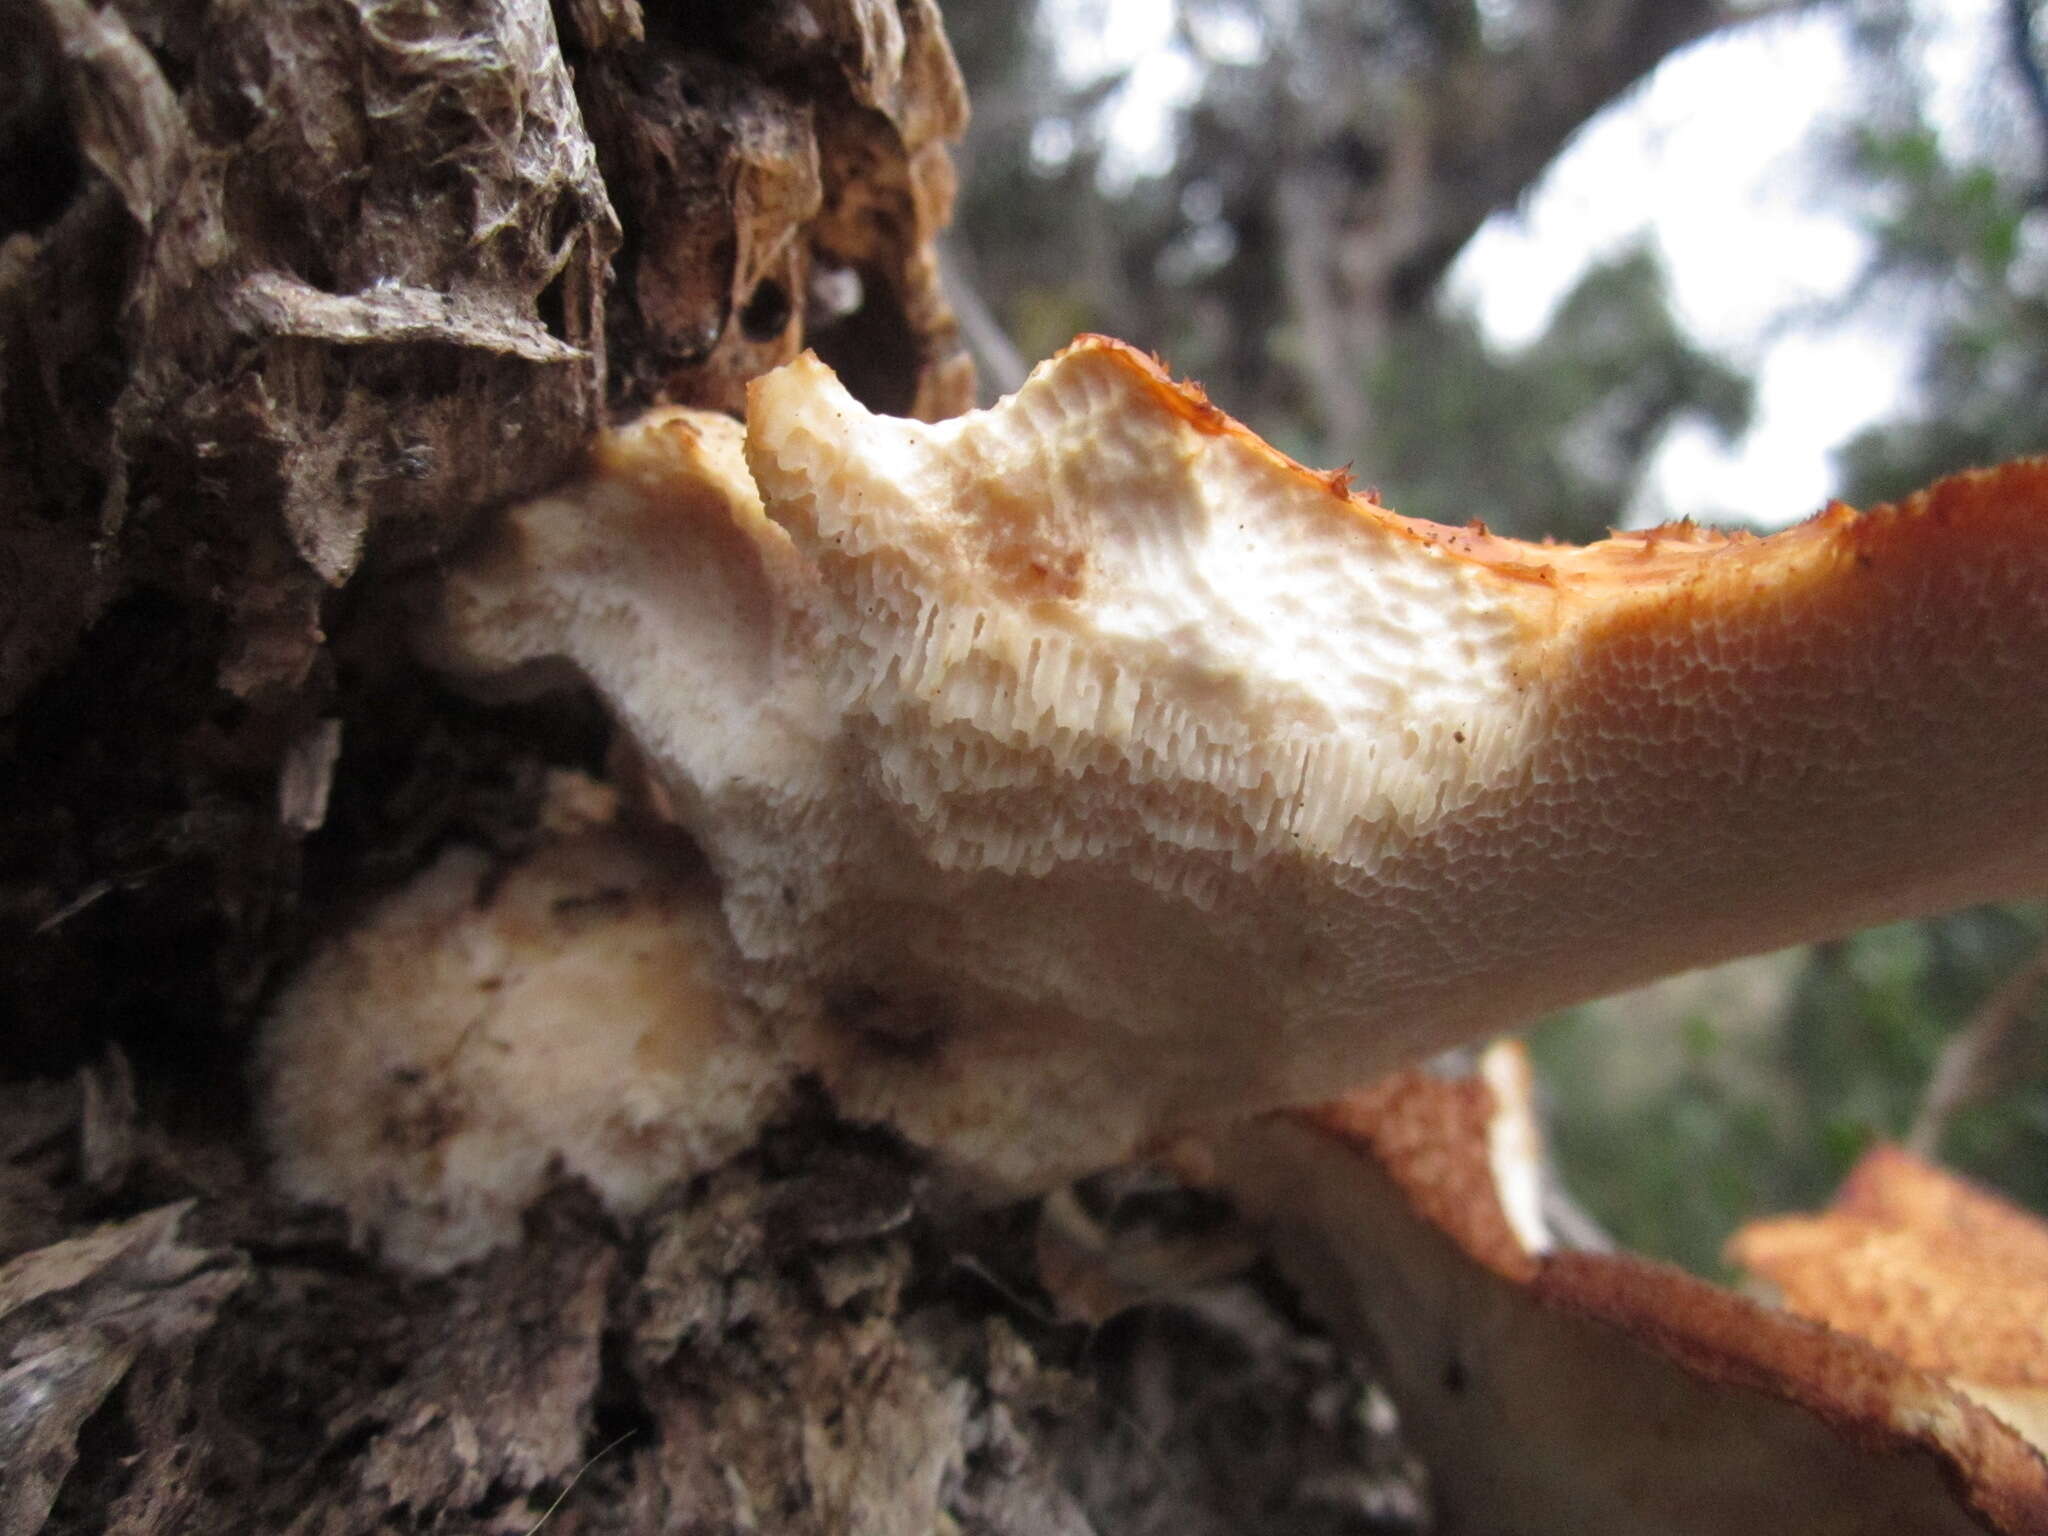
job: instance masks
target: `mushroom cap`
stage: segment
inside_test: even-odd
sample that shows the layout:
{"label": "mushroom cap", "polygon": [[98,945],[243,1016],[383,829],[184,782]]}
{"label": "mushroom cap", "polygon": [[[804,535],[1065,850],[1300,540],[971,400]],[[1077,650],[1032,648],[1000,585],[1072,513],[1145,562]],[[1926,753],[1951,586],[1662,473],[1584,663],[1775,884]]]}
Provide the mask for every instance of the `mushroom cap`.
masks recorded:
{"label": "mushroom cap", "polygon": [[823,1021],[821,1075],[850,1114],[886,1120],[1002,1184],[1038,1188],[1238,1114],[1322,1097],[1437,1049],[1672,970],[2040,885],[2048,867],[2048,462],[1949,479],[1902,506],[1860,515],[1841,507],[1769,539],[1675,527],[1566,550],[1406,519],[1281,455],[1127,346],[1084,337],[994,408],[933,425],[871,415],[811,356],[755,381],[746,429],[667,411],[608,440],[589,480],[519,509],[449,585],[429,653],[471,673],[570,663],[597,686],[715,868],[749,996]]}
{"label": "mushroom cap", "polygon": [[1431,1470],[1440,1529],[1451,1535],[1512,1530],[1534,1536],[1628,1536],[1645,1531],[1734,1536],[1765,1529],[1817,1533],[2048,1532],[2048,1465],[2005,1423],[1934,1375],[1878,1347],[1631,1255],[1543,1251],[1510,1216],[1515,1162],[1502,1156],[1501,1118],[1520,1119],[1510,1073],[1452,1078],[1411,1070],[1318,1110],[1263,1116],[1223,1138],[1212,1153],[1220,1182],[1267,1227],[1282,1269],[1335,1334],[1367,1352],[1401,1411],[1404,1431]]}

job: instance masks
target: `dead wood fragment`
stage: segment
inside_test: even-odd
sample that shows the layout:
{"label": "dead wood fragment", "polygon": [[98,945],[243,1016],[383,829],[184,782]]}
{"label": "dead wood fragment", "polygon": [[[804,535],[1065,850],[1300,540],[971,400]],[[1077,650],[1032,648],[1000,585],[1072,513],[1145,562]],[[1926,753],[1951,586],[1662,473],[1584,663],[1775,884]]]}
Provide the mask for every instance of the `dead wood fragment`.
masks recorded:
{"label": "dead wood fragment", "polygon": [[[1300,1328],[1263,1278],[1140,1309],[1094,1329],[1059,1323],[1032,1275],[1030,1211],[989,1212],[962,1226],[933,1218],[918,1162],[890,1140],[817,1118],[780,1123],[747,1155],[666,1196],[635,1230],[618,1232],[586,1190],[561,1186],[530,1214],[523,1243],[438,1280],[408,1283],[346,1251],[339,1221],[282,1211],[262,1194],[254,1166],[221,1158],[209,1126],[170,1134],[144,1112],[127,1183],[101,1200],[200,1176],[207,1195],[186,1222],[211,1252],[248,1251],[247,1277],[209,1330],[140,1353],[89,1409],[48,1521],[22,1532],[352,1533],[370,1530],[524,1533],[553,1505],[544,1530],[584,1535],[752,1529],[787,1536],[957,1528],[990,1536],[1110,1536],[1147,1530],[1218,1536],[1252,1527],[1279,1536],[1412,1532],[1420,1527],[1418,1477],[1354,1363]],[[53,1218],[77,1213],[82,1094],[76,1082],[0,1088],[0,1165],[41,1190]],[[1186,1230],[1164,1186],[1096,1210],[1121,1233],[1124,1214]],[[24,1232],[0,1205],[0,1252]],[[13,1340],[0,1317],[0,1359]]]}
{"label": "dead wood fragment", "polygon": [[498,1487],[537,1488],[566,1478],[584,1458],[600,1365],[599,1345],[616,1253],[600,1241],[566,1242],[518,1258],[509,1269],[481,1275],[419,1336],[404,1378],[332,1429],[341,1441],[369,1425],[377,1426],[360,1466],[361,1482],[390,1508],[472,1507]]}
{"label": "dead wood fragment", "polygon": [[[628,232],[618,260],[621,302],[611,310],[611,348],[624,396],[739,412],[747,381],[810,346],[849,369],[849,386],[875,408],[937,420],[972,405],[972,370],[938,282],[934,239],[951,214],[954,186],[946,145],[966,127],[966,96],[933,0],[833,0],[801,10],[767,7],[689,20],[658,13],[646,46],[635,36],[641,19],[591,4],[574,10],[589,55],[579,59],[581,88],[604,176]],[[816,304],[821,285],[851,297]]]}
{"label": "dead wood fragment", "polygon": [[169,1204],[97,1231],[22,1254],[0,1269],[0,1466],[9,1470],[0,1484],[0,1534],[32,1536],[44,1522],[76,1455],[79,1429],[144,1353],[179,1349],[211,1326],[222,1304],[246,1279],[246,1264],[230,1251],[187,1244],[178,1235],[191,1203]]}

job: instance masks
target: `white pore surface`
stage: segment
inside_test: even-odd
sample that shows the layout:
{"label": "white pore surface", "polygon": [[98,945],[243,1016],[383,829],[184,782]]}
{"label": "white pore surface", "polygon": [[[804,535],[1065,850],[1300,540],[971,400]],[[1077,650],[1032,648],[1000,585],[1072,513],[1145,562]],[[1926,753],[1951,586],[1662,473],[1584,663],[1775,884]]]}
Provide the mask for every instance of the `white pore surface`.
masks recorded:
{"label": "white pore surface", "polygon": [[776,391],[757,425],[755,467],[767,496],[847,601],[845,621],[867,651],[844,702],[886,720],[907,704],[928,720],[1003,747],[1048,753],[1069,776],[1115,761],[1131,781],[1206,784],[1236,797],[1251,857],[1287,838],[1363,863],[1390,831],[1412,829],[1509,772],[1524,753],[1525,720],[1513,668],[1525,611],[1503,600],[1501,581],[1371,517],[1312,476],[1235,433],[1203,430],[1160,402],[1126,359],[1084,351],[1044,364],[1018,394],[994,409],[935,426],[869,416],[821,369]]}

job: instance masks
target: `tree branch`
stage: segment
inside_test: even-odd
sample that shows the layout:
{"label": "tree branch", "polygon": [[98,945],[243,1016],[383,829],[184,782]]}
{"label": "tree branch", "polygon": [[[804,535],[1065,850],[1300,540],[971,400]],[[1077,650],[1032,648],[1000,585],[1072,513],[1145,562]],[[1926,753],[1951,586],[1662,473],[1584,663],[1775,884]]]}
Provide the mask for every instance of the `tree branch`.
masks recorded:
{"label": "tree branch", "polygon": [[1608,3],[1561,5],[1522,45],[1504,50],[1480,50],[1445,62],[1444,113],[1437,127],[1435,194],[1430,232],[1405,265],[1395,302],[1415,303],[1432,291],[1442,273],[1490,215],[1508,206],[1534,183],[1575,132],[1682,48],[1728,28],[1810,5],[1811,1],[1741,6],[1726,0],[1612,0]]}
{"label": "tree branch", "polygon": [[1931,1077],[1923,1102],[1906,1139],[1909,1150],[1931,1161],[1953,1115],[1959,1109],[1988,1097],[1999,1085],[2001,1058],[2008,1058],[2015,1038],[2033,1017],[2033,1007],[2048,979],[2048,936],[2036,948],[1983,1003],[1965,1026],[1946,1043]]}
{"label": "tree branch", "polygon": [[2048,200],[2048,72],[2044,72],[2033,30],[2033,6],[2030,0],[2006,0],[2005,11],[2007,44],[2039,136],[2044,165],[2042,181],[2034,197],[2037,202]]}

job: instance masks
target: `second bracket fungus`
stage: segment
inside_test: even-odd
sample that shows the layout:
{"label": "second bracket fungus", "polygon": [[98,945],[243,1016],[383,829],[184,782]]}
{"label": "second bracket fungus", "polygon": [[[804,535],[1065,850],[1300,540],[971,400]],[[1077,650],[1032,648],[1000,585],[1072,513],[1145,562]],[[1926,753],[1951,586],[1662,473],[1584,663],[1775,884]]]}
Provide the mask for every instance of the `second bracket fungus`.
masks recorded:
{"label": "second bracket fungus", "polygon": [[571,665],[605,696],[667,810],[701,842],[720,880],[742,988],[818,1054],[812,1065],[849,1115],[885,1120],[999,1184],[1039,1187],[1262,1107],[1311,1102],[1454,1042],[1678,969],[1904,915],[2031,890],[2048,872],[2048,461],[1950,478],[1898,508],[1827,513],[1768,539],[1672,527],[1572,549],[1409,520],[1289,460],[1122,343],[1085,337],[995,408],[934,425],[871,415],[809,356],[755,382],[746,425],[670,410],[608,439],[588,480],[518,509],[450,583],[429,643],[439,663],[476,678]]}
{"label": "second bracket fungus", "polygon": [[[1647,1531],[1723,1536],[1762,1531],[1854,1536],[1896,1532],[2039,1536],[2048,1531],[2048,1466],[2025,1436],[2025,1421],[1862,1329],[1824,1327],[1634,1255],[1562,1251],[1523,1193],[1541,1153],[1529,1139],[1526,1067],[1510,1044],[1493,1046],[1480,1073],[1454,1078],[1419,1070],[1397,1073],[1332,1105],[1251,1119],[1211,1153],[1240,1207],[1266,1225],[1277,1262],[1336,1336],[1364,1350],[1402,1410],[1404,1429],[1432,1472],[1437,1529],[1446,1536],[1512,1531],[1537,1536],[1628,1536]],[[1975,1336],[1969,1320],[1926,1317],[1922,1331]],[[1926,1297],[1908,1289],[1894,1299],[1901,1310]]]}
{"label": "second bracket fungus", "polygon": [[723,981],[723,925],[701,872],[597,824],[574,829],[516,863],[498,864],[478,849],[453,848],[318,955],[278,998],[258,1063],[279,1184],[295,1198],[341,1206],[354,1237],[410,1268],[441,1271],[518,1237],[521,1217],[558,1173],[580,1178],[614,1211],[640,1211],[674,1179],[729,1158],[749,1145],[762,1122],[783,1108],[792,1069],[763,1038],[759,1022]]}

